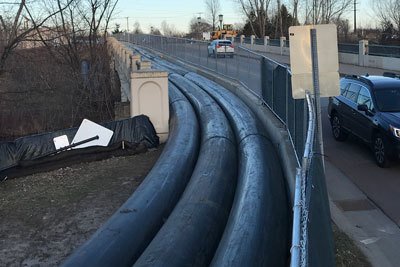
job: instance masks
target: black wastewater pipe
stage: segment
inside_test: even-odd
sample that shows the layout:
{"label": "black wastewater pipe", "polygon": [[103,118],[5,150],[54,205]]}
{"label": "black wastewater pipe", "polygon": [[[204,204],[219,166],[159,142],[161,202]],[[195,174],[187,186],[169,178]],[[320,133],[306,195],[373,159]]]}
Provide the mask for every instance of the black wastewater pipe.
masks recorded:
{"label": "black wastewater pipe", "polygon": [[207,266],[211,261],[224,230],[230,211],[236,186],[237,172],[236,141],[226,116],[215,101],[196,85],[187,80],[184,82],[174,83],[185,95],[192,104],[200,121],[201,135],[201,148],[196,166],[189,182],[181,198],[168,219],[156,236],[137,261],[134,266]]}
{"label": "black wastewater pipe", "polygon": [[[264,132],[257,122],[256,118],[249,108],[236,96],[228,90],[201,76],[193,73],[189,73],[184,76],[199,86],[212,96],[224,110],[232,124],[239,144],[238,150],[239,166],[238,184],[233,205],[230,216],[221,241],[210,266],[286,266],[288,262],[290,246],[290,225],[291,217],[289,201],[283,175],[278,156],[269,139],[265,137]],[[183,78],[174,77],[171,81],[176,82]]]}
{"label": "black wastewater pipe", "polygon": [[85,243],[70,256],[61,266],[131,266],[141,254],[159,230],[175,206],[189,180],[196,162],[199,148],[200,132],[196,116],[191,105],[175,86],[169,85],[170,111],[170,128],[169,137],[163,152],[155,165],[145,179],[132,195],[104,225]]}

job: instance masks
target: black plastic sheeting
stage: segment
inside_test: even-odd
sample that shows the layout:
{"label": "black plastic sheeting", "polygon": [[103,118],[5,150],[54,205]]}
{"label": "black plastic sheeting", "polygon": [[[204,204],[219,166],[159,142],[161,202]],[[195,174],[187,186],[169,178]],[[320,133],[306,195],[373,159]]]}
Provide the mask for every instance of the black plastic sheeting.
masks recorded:
{"label": "black plastic sheeting", "polygon": [[175,206],[185,188],[190,177],[197,159],[200,139],[198,122],[192,107],[185,97],[170,83],[169,88],[170,110],[170,128],[169,137],[162,154],[149,174],[133,194],[103,226],[83,245],[77,250],[64,262],[62,266],[131,266],[141,254],[159,230]]}
{"label": "black plastic sheeting", "polygon": [[213,259],[211,266],[285,266],[288,262],[290,246],[290,207],[283,175],[278,156],[275,151],[271,142],[264,136],[262,128],[258,125],[255,116],[247,106],[231,92],[211,81],[194,73],[190,73],[184,76],[197,84],[214,98],[224,110],[233,125],[238,143],[239,167],[238,184],[232,209],[224,234]]}
{"label": "black plastic sheeting", "polygon": [[199,119],[201,127],[201,148],[198,160],[192,176],[181,198],[166,222],[135,264],[134,266],[207,266],[211,261],[224,230],[230,211],[236,186],[237,174],[237,162],[236,141],[226,116],[214,100],[196,85],[183,78],[175,83],[175,79],[169,79],[183,92],[193,105]]}
{"label": "black plastic sheeting", "polygon": [[74,149],[62,152],[52,155],[47,154],[56,151],[52,138],[63,135],[67,135],[69,141],[72,141],[79,127],[71,128],[48,133],[33,135],[19,138],[11,142],[0,142],[0,178],[7,176],[5,175],[17,176],[19,172],[23,172],[24,168],[37,165],[54,164],[58,161],[63,161],[67,162],[69,158],[82,159],[82,155],[112,151],[120,148],[123,140],[127,149],[131,148],[135,149],[139,147],[146,148],[151,148],[159,146],[159,139],[152,124],[147,116],[141,115],[133,118],[116,121],[101,123],[99,124],[115,132],[114,133],[107,148],[99,146],[78,149]]}

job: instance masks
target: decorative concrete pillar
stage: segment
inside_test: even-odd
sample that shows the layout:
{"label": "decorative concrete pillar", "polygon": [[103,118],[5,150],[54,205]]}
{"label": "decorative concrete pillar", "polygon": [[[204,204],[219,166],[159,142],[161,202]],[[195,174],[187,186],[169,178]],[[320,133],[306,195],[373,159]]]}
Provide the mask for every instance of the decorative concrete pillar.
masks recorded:
{"label": "decorative concrete pillar", "polygon": [[233,36],[231,36],[231,39],[232,45],[235,41],[235,37]]}
{"label": "decorative concrete pillar", "polygon": [[359,66],[365,66],[365,55],[368,55],[368,40],[360,40],[359,43]]}
{"label": "decorative concrete pillar", "polygon": [[139,70],[138,66],[139,62],[140,64],[141,58],[139,54],[133,54],[131,58],[132,62],[132,71],[136,71]]}
{"label": "decorative concrete pillar", "polygon": [[243,35],[241,35],[240,38],[240,45],[243,45],[245,36]]}
{"label": "decorative concrete pillar", "polygon": [[285,43],[286,37],[280,37],[280,53],[282,56],[283,52],[283,48],[285,47]]}
{"label": "decorative concrete pillar", "polygon": [[253,48],[254,43],[255,35],[251,35],[250,40],[251,47]]}
{"label": "decorative concrete pillar", "polygon": [[132,69],[131,68],[132,62],[132,55],[134,54],[133,51],[129,50],[128,50],[126,54],[126,65],[125,65],[128,70]]}
{"label": "decorative concrete pillar", "polygon": [[121,69],[123,62],[123,57],[125,50],[124,52],[124,47],[121,43],[118,49],[118,63],[119,69]]}
{"label": "decorative concrete pillar", "polygon": [[152,70],[141,70],[136,72],[131,72],[131,105],[130,110],[131,117],[143,114],[149,117],[162,143],[166,141],[168,136],[169,107],[168,96],[168,73],[164,71]]}
{"label": "decorative concrete pillar", "polygon": [[266,53],[268,50],[269,42],[269,38],[270,40],[269,36],[264,36],[264,48]]}
{"label": "decorative concrete pillar", "polygon": [[151,70],[151,62],[149,61],[141,61],[139,65],[139,70]]}

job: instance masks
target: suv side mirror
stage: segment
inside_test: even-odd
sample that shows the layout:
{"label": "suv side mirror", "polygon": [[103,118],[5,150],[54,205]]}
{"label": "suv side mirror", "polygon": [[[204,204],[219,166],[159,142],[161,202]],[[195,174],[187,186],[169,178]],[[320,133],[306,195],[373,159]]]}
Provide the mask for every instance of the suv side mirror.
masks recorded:
{"label": "suv side mirror", "polygon": [[367,112],[369,110],[367,105],[365,104],[361,104],[363,105],[358,105],[357,108],[360,112],[361,111]]}

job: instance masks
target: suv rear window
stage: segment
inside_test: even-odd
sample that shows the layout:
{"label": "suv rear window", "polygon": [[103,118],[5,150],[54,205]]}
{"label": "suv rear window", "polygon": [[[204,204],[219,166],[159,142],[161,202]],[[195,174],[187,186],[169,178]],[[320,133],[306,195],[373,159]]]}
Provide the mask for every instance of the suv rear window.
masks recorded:
{"label": "suv rear window", "polygon": [[228,46],[232,45],[233,44],[229,41],[221,41],[217,43],[219,44],[217,45]]}
{"label": "suv rear window", "polygon": [[385,89],[375,90],[375,96],[377,104],[379,110],[383,112],[400,112],[400,88],[398,89]]}

